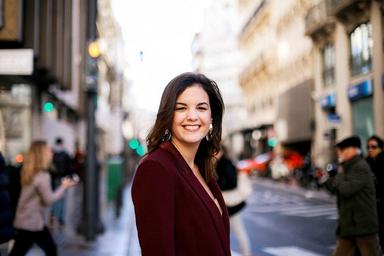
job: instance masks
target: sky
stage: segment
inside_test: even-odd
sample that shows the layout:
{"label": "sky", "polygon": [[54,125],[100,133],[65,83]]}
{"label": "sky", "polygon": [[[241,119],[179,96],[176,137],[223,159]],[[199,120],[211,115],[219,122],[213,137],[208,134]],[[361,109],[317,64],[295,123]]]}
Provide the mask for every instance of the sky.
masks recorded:
{"label": "sky", "polygon": [[[136,104],[140,108],[154,112],[157,110],[162,92],[167,83],[174,77],[179,74],[186,71],[191,71],[191,45],[193,37],[196,32],[200,31],[203,23],[203,15],[205,6],[208,1],[202,0],[112,0],[112,4],[116,19],[119,23],[121,27],[125,44],[125,48],[127,59],[129,66],[127,75],[133,79],[133,86],[132,91],[133,97],[137,100]],[[141,61],[140,54],[141,50],[143,53],[143,57]]]}

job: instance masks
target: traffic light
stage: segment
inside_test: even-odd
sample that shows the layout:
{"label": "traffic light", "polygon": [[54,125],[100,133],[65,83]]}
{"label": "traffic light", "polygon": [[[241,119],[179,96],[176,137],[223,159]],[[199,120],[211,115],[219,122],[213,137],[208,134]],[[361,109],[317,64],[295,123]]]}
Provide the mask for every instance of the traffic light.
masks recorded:
{"label": "traffic light", "polygon": [[45,113],[49,113],[53,111],[55,108],[55,107],[54,103],[50,101],[45,101],[47,102],[44,102],[43,106],[43,110]]}
{"label": "traffic light", "polygon": [[96,41],[90,41],[88,45],[86,59],[86,87],[88,91],[97,94],[98,72],[98,58],[99,58],[101,54],[98,42]]}
{"label": "traffic light", "polygon": [[278,144],[278,141],[276,137],[275,137],[268,138],[268,142],[267,140],[268,146],[269,146],[273,148]]}
{"label": "traffic light", "polygon": [[144,146],[140,144],[140,142],[137,138],[133,138],[128,142],[129,148],[130,148],[135,151],[137,155],[142,156],[145,154],[145,150]]}
{"label": "traffic light", "polygon": [[135,150],[139,147],[140,143],[139,143],[138,139],[134,138],[130,140],[129,143],[129,147],[134,150]]}
{"label": "traffic light", "polygon": [[143,156],[145,154],[145,150],[143,146],[141,145],[140,144],[136,150],[136,152],[139,156]]}
{"label": "traffic light", "polygon": [[88,48],[88,53],[90,57],[94,58],[98,58],[100,56],[100,52],[99,45],[96,41],[93,41],[89,43]]}

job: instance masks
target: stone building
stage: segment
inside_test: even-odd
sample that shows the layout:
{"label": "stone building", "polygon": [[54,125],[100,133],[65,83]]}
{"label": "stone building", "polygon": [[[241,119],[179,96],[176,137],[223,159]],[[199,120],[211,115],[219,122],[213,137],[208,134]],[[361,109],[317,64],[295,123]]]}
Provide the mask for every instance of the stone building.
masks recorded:
{"label": "stone building", "polygon": [[306,17],[306,34],[313,40],[314,46],[313,62],[314,82],[314,90],[316,121],[316,131],[314,141],[314,153],[320,157],[316,159],[319,165],[335,159],[332,148],[334,141],[353,134],[360,136],[363,140],[363,146],[368,137],[376,133],[383,138],[384,133],[383,60],[384,55],[383,46],[383,1],[321,0],[310,11]]}
{"label": "stone building", "polygon": [[306,0],[295,0],[279,1],[273,0],[261,1],[239,0],[241,25],[241,31],[239,36],[242,68],[240,74],[240,84],[244,92],[247,110],[249,114],[248,127],[242,131],[244,137],[246,156],[252,155],[270,150],[277,142],[287,148],[293,149],[305,154],[309,151],[311,146],[314,116],[311,92],[313,86],[312,51],[312,42],[305,34],[305,25],[304,18],[311,5],[312,1]]}

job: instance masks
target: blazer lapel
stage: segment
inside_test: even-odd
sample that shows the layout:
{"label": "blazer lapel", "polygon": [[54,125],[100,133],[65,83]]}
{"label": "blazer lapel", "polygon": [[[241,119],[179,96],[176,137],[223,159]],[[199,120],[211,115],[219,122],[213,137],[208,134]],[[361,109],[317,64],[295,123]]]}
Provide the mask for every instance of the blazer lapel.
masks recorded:
{"label": "blazer lapel", "polygon": [[228,229],[229,225],[227,216],[227,212],[225,204],[220,193],[217,188],[213,186],[211,181],[208,185],[210,188],[212,193],[217,199],[222,210],[222,214],[221,216],[219,210],[214,202],[210,197],[193,173],[192,171],[181,155],[178,151],[170,142],[162,144],[162,148],[166,149],[173,157],[176,161],[177,167],[180,171],[181,176],[185,179],[192,189],[198,196],[204,204],[210,213],[217,232],[220,238],[223,247],[226,254],[231,255],[227,248],[229,243],[229,231]]}

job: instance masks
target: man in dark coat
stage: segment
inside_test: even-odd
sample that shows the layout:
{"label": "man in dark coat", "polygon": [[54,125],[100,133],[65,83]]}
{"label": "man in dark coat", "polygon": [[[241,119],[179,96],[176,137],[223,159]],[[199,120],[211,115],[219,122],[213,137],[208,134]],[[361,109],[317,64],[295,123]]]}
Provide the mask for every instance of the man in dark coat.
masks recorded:
{"label": "man in dark coat", "polygon": [[367,152],[368,154],[366,159],[371,168],[372,171],[375,177],[376,198],[377,202],[378,213],[379,223],[379,237],[380,243],[382,250],[384,247],[384,144],[383,140],[379,137],[374,135],[368,139],[367,144]]}
{"label": "man in dark coat", "polygon": [[[8,189],[9,189],[9,185],[8,178],[5,171],[5,161],[0,151],[0,245],[7,242],[14,237],[13,220],[13,213],[11,207],[11,202]],[[0,249],[0,256],[1,254],[1,247]]]}
{"label": "man in dark coat", "polygon": [[334,185],[337,191],[338,199],[338,211],[339,215],[337,233],[338,238],[336,247],[333,256],[353,256],[358,250],[362,256],[381,256],[381,252],[378,240],[378,221],[376,205],[374,182],[373,177],[368,164],[360,155],[361,141],[356,135],[345,139],[336,144],[337,153],[339,158],[340,166],[334,181]]}

